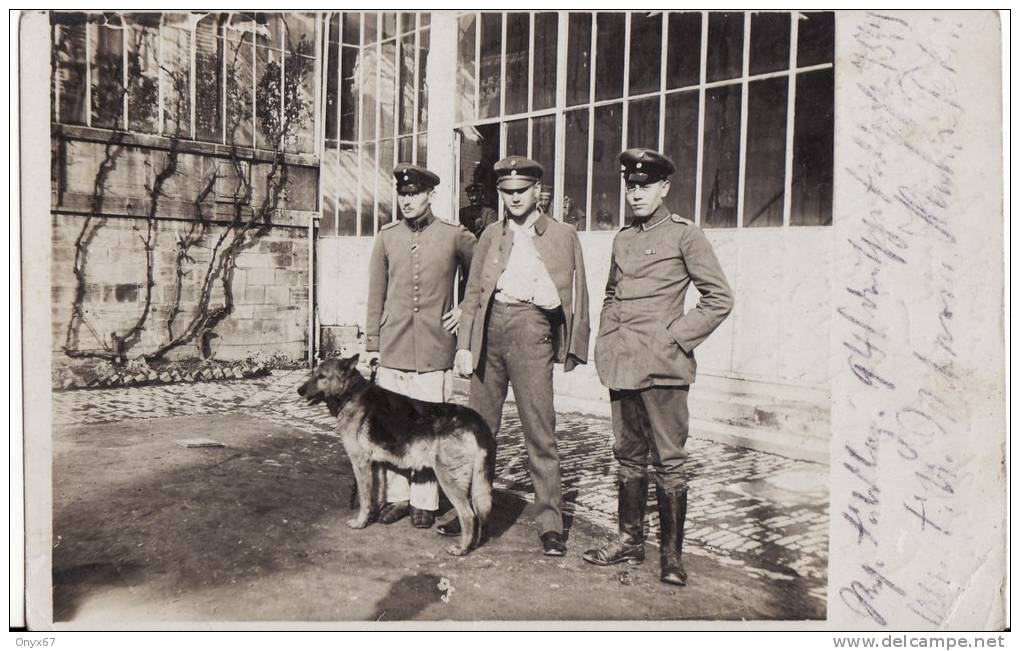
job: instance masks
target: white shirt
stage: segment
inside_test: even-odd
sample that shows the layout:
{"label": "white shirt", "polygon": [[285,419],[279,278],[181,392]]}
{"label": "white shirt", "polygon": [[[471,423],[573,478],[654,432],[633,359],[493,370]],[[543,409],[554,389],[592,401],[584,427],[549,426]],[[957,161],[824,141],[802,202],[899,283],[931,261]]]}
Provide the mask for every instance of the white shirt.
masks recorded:
{"label": "white shirt", "polygon": [[536,235],[534,225],[540,214],[535,211],[522,225],[518,225],[513,219],[507,218],[507,224],[513,234],[513,245],[504,271],[497,283],[495,300],[504,303],[527,302],[549,311],[562,305],[556,286],[550,278],[540,254],[534,244],[533,239]]}

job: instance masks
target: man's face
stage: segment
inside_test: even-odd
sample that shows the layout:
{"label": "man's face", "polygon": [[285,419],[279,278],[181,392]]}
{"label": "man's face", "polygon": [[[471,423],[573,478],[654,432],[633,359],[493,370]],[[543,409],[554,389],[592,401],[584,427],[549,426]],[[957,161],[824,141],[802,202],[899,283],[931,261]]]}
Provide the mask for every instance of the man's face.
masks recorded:
{"label": "man's face", "polygon": [[483,196],[481,190],[472,190],[468,192],[468,196],[469,202],[473,205],[480,205],[483,200]]}
{"label": "man's face", "polygon": [[433,190],[428,190],[415,193],[398,193],[398,204],[404,218],[413,220],[418,218],[425,214],[430,205],[434,192]]}
{"label": "man's face", "polygon": [[519,218],[523,218],[527,216],[536,209],[539,202],[541,190],[541,184],[537,182],[527,188],[508,190],[500,189],[504,205],[512,217]]}
{"label": "man's face", "polygon": [[635,217],[642,218],[650,216],[660,207],[669,190],[669,180],[663,180],[646,183],[640,183],[626,182],[626,200]]}

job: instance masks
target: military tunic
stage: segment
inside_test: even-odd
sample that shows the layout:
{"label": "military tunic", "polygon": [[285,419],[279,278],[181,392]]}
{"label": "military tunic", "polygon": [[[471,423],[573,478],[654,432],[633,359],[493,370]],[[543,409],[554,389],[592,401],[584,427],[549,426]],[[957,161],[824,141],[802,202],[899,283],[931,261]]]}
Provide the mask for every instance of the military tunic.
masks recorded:
{"label": "military tunic", "polygon": [[369,291],[366,327],[366,351],[380,351],[380,364],[385,367],[422,373],[452,368],[456,349],[457,338],[443,327],[442,316],[454,306],[454,280],[457,269],[466,276],[470,268],[475,241],[474,236],[461,226],[436,219],[430,211],[413,223],[407,220],[401,220],[384,226],[377,237],[370,260]]}

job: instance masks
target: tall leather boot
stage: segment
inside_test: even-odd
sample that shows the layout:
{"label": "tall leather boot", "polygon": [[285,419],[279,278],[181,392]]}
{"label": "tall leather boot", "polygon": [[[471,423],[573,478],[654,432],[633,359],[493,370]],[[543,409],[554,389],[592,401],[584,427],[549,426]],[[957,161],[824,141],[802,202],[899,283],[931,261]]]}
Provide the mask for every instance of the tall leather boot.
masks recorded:
{"label": "tall leather boot", "polygon": [[687,488],[675,489],[665,489],[657,485],[656,490],[657,503],[660,520],[660,581],[684,587],[687,582],[687,575],[681,559],[687,508]]}
{"label": "tall leather boot", "polygon": [[642,563],[645,558],[643,530],[648,488],[648,476],[639,478],[620,479],[618,485],[618,514],[619,532],[618,536],[600,548],[586,551],[582,556],[584,560],[597,565],[604,566],[625,562],[636,565]]}

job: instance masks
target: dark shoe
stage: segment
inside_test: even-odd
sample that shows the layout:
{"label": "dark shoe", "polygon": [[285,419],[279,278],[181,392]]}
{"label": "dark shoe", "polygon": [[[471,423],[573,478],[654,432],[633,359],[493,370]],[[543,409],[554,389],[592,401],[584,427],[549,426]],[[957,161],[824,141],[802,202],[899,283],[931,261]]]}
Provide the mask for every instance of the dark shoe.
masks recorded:
{"label": "dark shoe", "polygon": [[415,528],[426,529],[433,526],[435,519],[433,512],[426,510],[414,508],[412,506],[411,516],[412,520],[412,524]]}
{"label": "dark shoe", "polygon": [[461,535],[461,528],[459,518],[455,516],[451,521],[437,526],[437,531],[440,535],[453,537]]}
{"label": "dark shoe", "polygon": [[618,479],[618,512],[619,536],[600,548],[586,551],[581,557],[586,561],[597,565],[604,566],[625,562],[637,565],[645,560],[644,544],[644,522],[648,485],[648,480],[647,476],[639,478]]}
{"label": "dark shoe", "polygon": [[601,566],[606,566],[624,562],[634,565],[642,563],[645,559],[645,551],[643,543],[634,544],[621,537],[616,537],[601,548],[589,550],[583,553],[582,558],[589,563]]}
{"label": "dark shoe", "polygon": [[555,531],[549,531],[540,535],[540,539],[543,549],[543,554],[549,556],[564,556],[566,552],[566,547],[561,534]]}
{"label": "dark shoe", "polygon": [[656,492],[660,521],[660,581],[684,587],[687,583],[687,574],[682,562],[682,550],[687,507],[687,488],[667,490],[657,486]]}
{"label": "dark shoe", "polygon": [[397,522],[410,514],[411,508],[408,501],[403,501],[399,502],[389,503],[380,511],[378,518],[378,522],[388,525]]}

